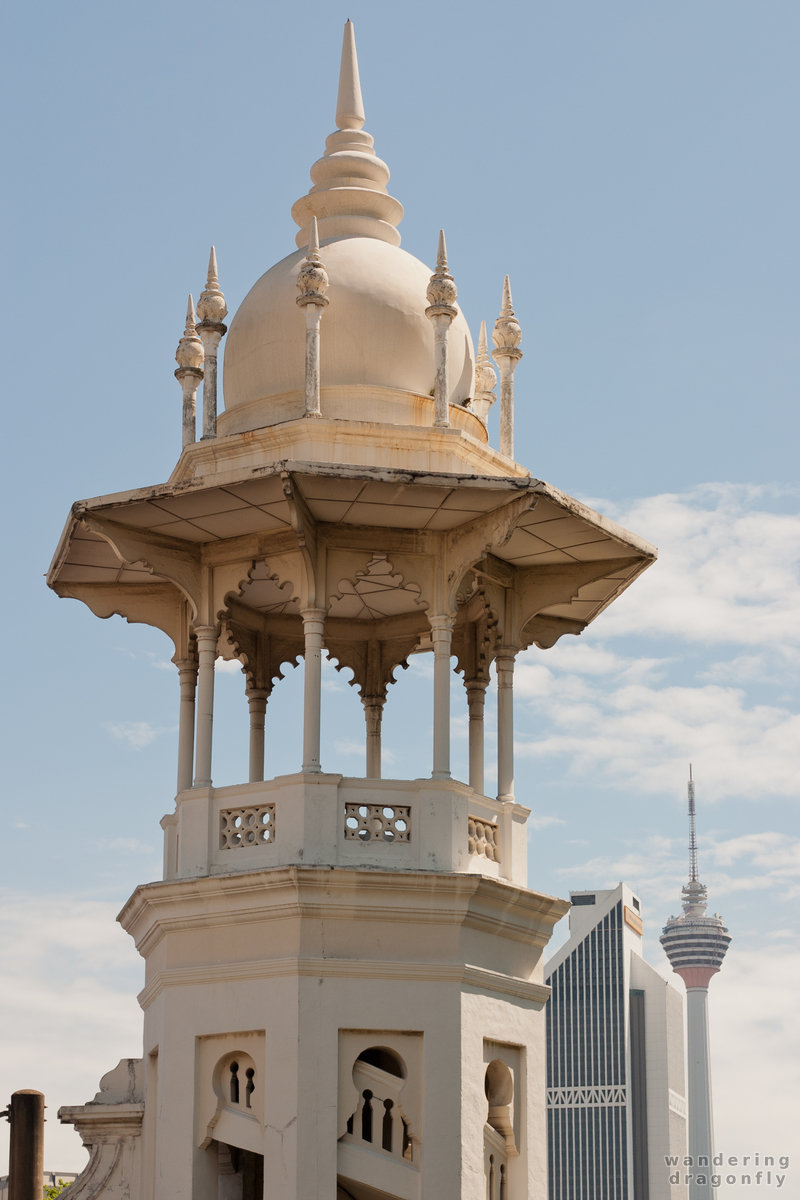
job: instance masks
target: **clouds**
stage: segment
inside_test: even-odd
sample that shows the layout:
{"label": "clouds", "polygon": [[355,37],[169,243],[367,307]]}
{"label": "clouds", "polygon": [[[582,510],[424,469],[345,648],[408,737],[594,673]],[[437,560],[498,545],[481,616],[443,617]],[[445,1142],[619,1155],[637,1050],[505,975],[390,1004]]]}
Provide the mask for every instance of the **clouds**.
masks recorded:
{"label": "clouds", "polygon": [[[778,831],[765,831],[727,837],[711,832],[703,835],[700,876],[709,888],[711,908],[742,892],[765,891],[773,897],[775,912],[800,896],[800,837]],[[645,838],[634,836],[622,843],[616,853],[600,852],[587,857],[575,852],[555,872],[564,881],[565,889],[586,886],[611,887],[623,879],[641,893],[646,912],[652,914],[656,925],[663,923],[660,914],[675,914],[679,907],[680,888],[687,877],[688,853],[685,839],[651,835]]]}
{"label": "clouds", "polygon": [[563,763],[566,774],[579,779],[600,771],[611,783],[651,794],[662,794],[678,763],[701,762],[704,802],[732,796],[797,798],[800,775],[800,723],[796,669],[800,655],[800,516],[766,511],[765,501],[784,502],[787,496],[774,490],[706,484],[685,494],[651,497],[614,512],[613,517],[661,542],[661,559],[579,640],[565,638],[547,653],[527,652],[517,667],[519,756],[539,762]]}
{"label": "clouds", "polygon": [[165,730],[144,720],[139,721],[117,722],[105,722],[103,727],[113,738],[126,744],[136,750],[141,750],[152,744]]}
{"label": "clouds", "polygon": [[[606,514],[646,536],[659,547],[659,560],[601,619],[603,636],[612,638],[634,634],[666,635],[684,642],[800,649],[800,608],[797,603],[800,568],[800,493],[787,489],[716,483],[699,485],[686,493],[652,496],[624,506],[593,500]],[[774,507],[794,504],[794,512],[775,512]]]}
{"label": "clouds", "polygon": [[[32,1087],[45,1093],[47,1108],[47,1169],[80,1170],[87,1159],[76,1132],[59,1124],[56,1115],[59,1105],[83,1103],[94,1097],[101,1076],[124,1055],[141,1055],[141,1015],[135,998],[142,981],[142,965],[131,942],[115,922],[116,904],[69,896],[30,895],[0,896],[0,954],[6,978],[14,984],[0,990],[0,1049],[6,1097],[19,1088]],[[6,1139],[0,1152],[6,1156]]]}

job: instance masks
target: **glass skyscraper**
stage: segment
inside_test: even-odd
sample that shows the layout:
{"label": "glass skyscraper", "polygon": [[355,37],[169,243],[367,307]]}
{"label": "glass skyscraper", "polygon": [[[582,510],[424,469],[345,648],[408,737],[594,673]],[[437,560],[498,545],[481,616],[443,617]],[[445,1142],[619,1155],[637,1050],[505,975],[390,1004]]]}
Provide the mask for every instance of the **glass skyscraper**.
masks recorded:
{"label": "glass skyscraper", "polygon": [[614,890],[571,893],[570,938],[545,968],[545,978],[553,990],[547,1006],[547,1071],[549,1200],[683,1200],[685,1190],[670,1184],[666,1156],[686,1154],[686,1113],[682,995],[641,958],[642,920],[640,900],[622,883]]}

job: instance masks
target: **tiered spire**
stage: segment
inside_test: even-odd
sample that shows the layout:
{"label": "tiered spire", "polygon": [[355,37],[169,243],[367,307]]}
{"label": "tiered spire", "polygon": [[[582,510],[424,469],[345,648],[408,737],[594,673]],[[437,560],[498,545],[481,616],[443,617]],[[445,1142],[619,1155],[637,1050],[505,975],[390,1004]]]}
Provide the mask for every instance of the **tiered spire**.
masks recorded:
{"label": "tiered spire", "polygon": [[374,152],[374,138],[363,130],[365,118],[358,67],[353,23],[349,20],[345,23],[337,100],[336,131],[327,138],[325,153],[311,168],[312,189],[295,203],[292,209],[292,217],[300,227],[296,240],[299,247],[307,245],[310,239],[311,216],[318,216],[320,240],[355,236],[376,238],[394,245],[400,245],[400,236],[396,228],[403,216],[403,206],[388,194],[389,168]]}

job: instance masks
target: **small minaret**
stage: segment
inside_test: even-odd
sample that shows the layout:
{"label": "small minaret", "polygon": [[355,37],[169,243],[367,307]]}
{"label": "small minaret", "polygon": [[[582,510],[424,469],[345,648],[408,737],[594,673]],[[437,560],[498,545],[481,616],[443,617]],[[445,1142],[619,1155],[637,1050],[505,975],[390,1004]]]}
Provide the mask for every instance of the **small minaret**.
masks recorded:
{"label": "small minaret", "polygon": [[178,366],[174,373],[181,385],[183,396],[182,431],[182,444],[184,448],[196,440],[196,395],[198,387],[204,376],[204,356],[203,347],[196,331],[196,322],[193,298],[189,293],[184,334],[178,344],[175,356]]}
{"label": "small minaret", "polygon": [[505,275],[501,311],[493,330],[494,357],[498,365],[500,373],[500,452],[510,458],[514,458],[514,398],[513,375],[517,364],[523,355],[520,349],[521,337],[521,328],[514,314],[509,278]]}
{"label": "small minaret", "polygon": [[436,270],[431,277],[427,290],[428,305],[424,314],[434,323],[435,349],[434,426],[443,427],[449,426],[447,336],[451,323],[458,311],[455,305],[457,290],[453,277],[448,268],[444,230],[439,235]]}
{"label": "small minaret", "polygon": [[478,417],[486,424],[489,412],[496,399],[495,391],[497,380],[497,376],[488,353],[488,345],[486,323],[482,320],[480,328],[478,347],[475,363],[475,384],[471,407]]}
{"label": "small minaret", "polygon": [[305,310],[306,324],[305,401],[305,412],[307,416],[321,416],[320,393],[320,325],[322,313],[329,302],[325,294],[329,285],[328,276],[319,254],[318,220],[315,215],[312,220],[307,255],[300,265],[297,281],[297,287],[300,293],[296,298],[296,303]]}
{"label": "small minaret", "polygon": [[669,918],[660,940],[674,971],[682,977],[687,990],[687,1010],[689,1155],[692,1161],[689,1200],[708,1200],[716,1194],[715,1189],[696,1183],[698,1174],[710,1178],[710,1170],[704,1172],[700,1162],[711,1166],[713,1155],[713,1132],[707,998],[710,979],[721,968],[731,937],[719,915],[706,916],[707,888],[698,878],[695,814],[695,787],[690,764],[688,788],[688,810],[690,826],[690,860],[689,881],[682,889],[683,915]]}
{"label": "small minaret", "polygon": [[197,331],[202,342],[205,356],[205,377],[203,391],[203,438],[216,437],[217,409],[217,355],[220,342],[228,328],[223,322],[228,310],[219,283],[215,247],[211,246],[206,286],[199,298],[197,308],[198,322]]}

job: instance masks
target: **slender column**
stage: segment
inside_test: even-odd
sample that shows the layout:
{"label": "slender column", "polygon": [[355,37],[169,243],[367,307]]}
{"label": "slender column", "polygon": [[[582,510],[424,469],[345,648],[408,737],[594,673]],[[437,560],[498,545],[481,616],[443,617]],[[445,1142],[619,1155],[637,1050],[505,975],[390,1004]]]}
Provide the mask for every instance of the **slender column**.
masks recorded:
{"label": "slender column", "polygon": [[198,626],[194,631],[197,639],[199,664],[198,675],[196,729],[195,772],[194,787],[207,787],[211,785],[211,773],[215,662],[217,654],[218,631],[216,626]]}
{"label": "slender column", "polygon": [[9,1200],[40,1200],[43,1193],[43,1165],[45,1096],[41,1093],[30,1088],[13,1093],[7,1114],[10,1122],[9,1187]]}
{"label": "slender column", "polygon": [[216,437],[217,429],[217,360],[219,344],[227,329],[223,321],[227,313],[226,301],[219,285],[215,248],[211,247],[206,287],[199,297],[197,311],[200,320],[196,327],[202,343],[205,357],[204,369],[202,438],[206,439]]}
{"label": "slender column", "polygon": [[522,355],[520,348],[521,336],[521,329],[514,313],[509,279],[506,275],[504,283],[501,311],[493,329],[493,356],[498,365],[500,373],[500,453],[510,458],[514,457],[514,395],[513,374]]}
{"label": "slender column", "polygon": [[433,766],[432,777],[436,779],[450,779],[450,654],[453,619],[448,614],[429,617],[434,653],[434,701],[433,724]]}
{"label": "slender column", "polygon": [[484,794],[484,716],[487,681],[472,679],[466,682],[469,719],[468,733],[469,737],[469,783],[471,788],[479,794]]}
{"label": "slender column", "polygon": [[175,375],[181,386],[183,396],[182,415],[182,448],[194,443],[196,435],[196,395],[198,387],[204,376],[204,353],[200,338],[196,333],[195,312],[191,293],[188,300],[185,329],[176,352],[176,360],[178,364]]}
{"label": "slender column", "polygon": [[688,1129],[688,1149],[693,1163],[689,1194],[690,1200],[713,1200],[717,1190],[697,1183],[698,1161],[706,1155],[710,1163],[714,1155],[708,1020],[708,986],[690,986],[684,975],[687,986],[687,1070],[688,1093],[687,1097],[689,1118]]}
{"label": "slender column", "polygon": [[381,779],[381,734],[383,703],[383,698],[368,698],[363,701],[366,726],[366,777],[370,779]]}
{"label": "slender column", "polygon": [[304,773],[317,773],[321,772],[320,757],[321,706],[321,666],[325,610],[312,608],[302,612],[305,645],[304,654],[305,667],[304,690],[303,764],[302,769]]}
{"label": "slender column", "polygon": [[301,264],[297,280],[297,286],[300,293],[296,299],[297,304],[305,309],[306,323],[305,402],[305,416],[321,416],[320,389],[320,327],[322,312],[329,302],[324,294],[329,285],[328,276],[319,254],[319,245],[317,219],[312,217],[309,245],[306,257]]}
{"label": "slender column", "polygon": [[177,780],[177,791],[179,792],[192,787],[192,777],[194,750],[195,702],[197,686],[198,665],[196,660],[188,658],[175,661],[179,672],[180,695]]}
{"label": "slender column", "polygon": [[265,718],[268,696],[268,690],[254,687],[247,690],[247,695],[250,719],[249,750],[249,782],[256,782],[263,781],[264,777],[265,745]]}
{"label": "slender column", "polygon": [[498,760],[498,799],[502,801],[514,801],[514,739],[513,716],[513,675],[515,652],[512,647],[502,647],[496,656],[497,688],[497,738]]}
{"label": "slender column", "polygon": [[451,322],[457,314],[455,303],[457,291],[453,278],[448,269],[444,232],[440,230],[437,258],[437,267],[429,282],[427,293],[429,304],[425,311],[426,315],[433,323],[435,344],[434,422],[435,427],[449,427],[448,386],[448,334]]}

